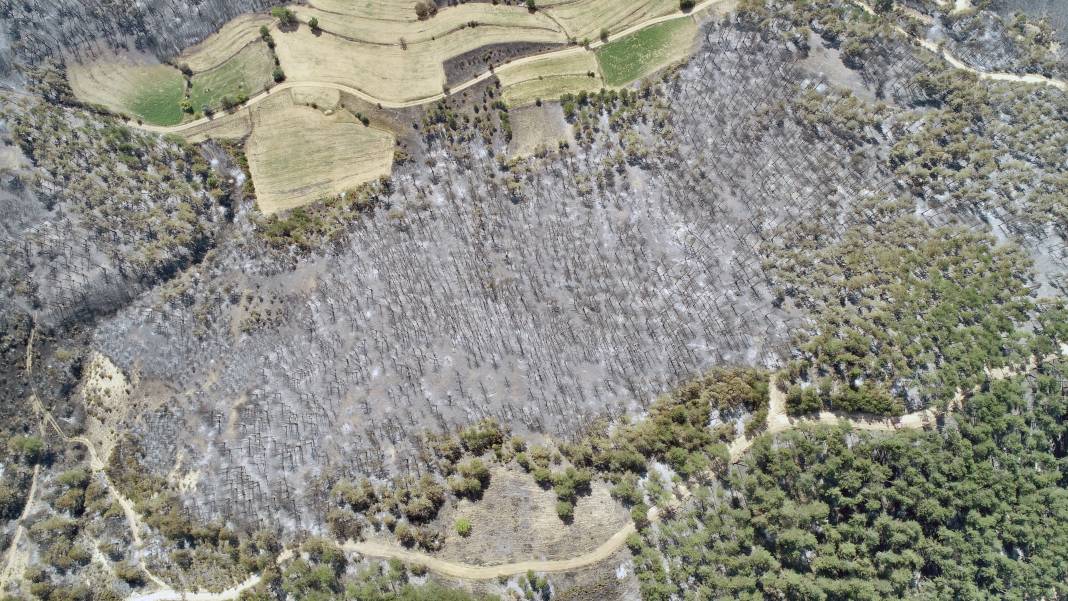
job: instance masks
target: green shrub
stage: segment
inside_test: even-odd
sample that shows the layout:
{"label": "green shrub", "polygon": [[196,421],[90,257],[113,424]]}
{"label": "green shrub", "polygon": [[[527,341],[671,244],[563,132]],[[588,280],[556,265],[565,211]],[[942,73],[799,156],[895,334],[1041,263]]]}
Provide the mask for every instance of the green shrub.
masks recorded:
{"label": "green shrub", "polygon": [[559,500],[556,504],[556,512],[560,519],[566,523],[570,523],[573,519],[574,515],[574,506],[571,501],[563,500]]}
{"label": "green shrub", "polygon": [[466,518],[459,518],[455,523],[455,528],[457,533],[462,537],[466,537],[470,535],[472,529],[472,525],[470,521]]}

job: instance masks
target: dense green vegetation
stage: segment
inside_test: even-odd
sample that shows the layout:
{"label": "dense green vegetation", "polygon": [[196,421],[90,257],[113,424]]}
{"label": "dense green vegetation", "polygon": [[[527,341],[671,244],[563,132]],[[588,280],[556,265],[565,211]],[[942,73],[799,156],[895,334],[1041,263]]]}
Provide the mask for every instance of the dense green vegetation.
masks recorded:
{"label": "dense green vegetation", "polygon": [[[545,472],[547,482],[553,486],[561,500],[570,500],[569,490],[589,479],[580,470],[590,469],[613,481],[617,487],[615,495],[628,504],[639,502],[640,496],[635,492],[633,476],[644,473],[649,460],[656,460],[668,465],[683,477],[704,479],[725,468],[728,460],[727,443],[736,437],[734,420],[740,419],[747,432],[753,432],[764,426],[768,404],[768,374],[762,370],[736,368],[714,370],[679,387],[651,404],[646,419],[632,424],[617,424],[615,428],[592,432],[580,442],[562,446],[562,452],[581,472],[570,476]],[[546,460],[538,459],[533,452],[526,453],[536,480],[542,480],[538,468],[544,468]],[[525,468],[524,459],[517,458]],[[714,420],[718,425],[710,427]]]}
{"label": "dense green vegetation", "polygon": [[[1068,474],[1064,469],[1068,451],[1068,361],[1043,365],[1036,379],[1001,380],[971,397],[941,432],[907,431],[879,438],[841,428],[809,427],[758,440],[744,464],[734,469],[721,485],[696,490],[687,509],[631,542],[636,552],[644,598],[656,600],[688,590],[688,598],[877,599],[1062,598],[1068,593]],[[661,553],[670,569],[660,564]]]}
{"label": "dense green vegetation", "polygon": [[693,22],[688,19],[674,19],[647,28],[611,42],[596,50],[596,55],[605,83],[610,86],[620,86],[634,81],[646,75],[656,68],[657,64],[675,52],[681,38],[685,37],[686,31],[694,29]]}
{"label": "dense green vegetation", "polygon": [[[789,379],[795,386],[789,394],[790,407],[795,414],[820,408],[821,402],[837,410],[903,414],[907,396],[913,396],[913,405],[949,401],[959,389],[968,390],[984,378],[984,368],[996,368],[1031,355],[1033,341],[1023,341],[1022,327],[1039,311],[1030,291],[1031,260],[1015,246],[996,246],[992,238],[959,228],[934,228],[917,219],[889,210],[887,215],[848,231],[840,241],[821,245],[819,237],[786,241],[767,266],[780,286],[780,297],[807,311],[815,323],[797,342],[801,357],[789,366]],[[1051,327],[1040,332],[1056,340],[1062,334]],[[817,384],[802,392],[797,383]],[[1047,339],[1042,348],[1052,348]]]}
{"label": "dense green vegetation", "polygon": [[181,73],[177,70],[160,68],[158,72],[161,76],[151,85],[142,85],[136,91],[130,102],[129,108],[132,113],[146,122],[164,126],[175,125],[181,122],[184,116],[179,104],[185,92],[185,81]]}

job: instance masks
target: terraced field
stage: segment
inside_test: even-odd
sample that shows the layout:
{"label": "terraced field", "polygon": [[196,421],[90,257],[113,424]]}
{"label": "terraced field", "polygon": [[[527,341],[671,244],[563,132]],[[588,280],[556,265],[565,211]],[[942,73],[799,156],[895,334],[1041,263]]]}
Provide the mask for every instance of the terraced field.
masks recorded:
{"label": "terraced field", "polygon": [[620,2],[616,0],[558,0],[560,1],[539,2],[538,5],[564,27],[569,36],[579,41],[585,39],[594,40],[598,38],[602,29],[606,29],[610,33],[615,33],[647,20],[669,14],[678,10],[678,2],[673,0],[640,0],[633,2]]}
{"label": "terraced field", "polygon": [[515,69],[499,69],[498,76],[504,89],[504,99],[511,107],[519,107],[534,103],[537,99],[552,100],[558,99],[564,93],[575,93],[583,90],[592,91],[601,89],[604,85],[596,58],[592,52],[582,50],[566,54],[556,53],[534,61],[526,63]]}
{"label": "terraced field", "polygon": [[[402,101],[424,98],[440,93],[446,81],[443,61],[483,46],[513,42],[562,43],[567,37],[546,18],[518,9],[519,13],[481,9],[474,11],[465,8],[490,5],[462,5],[454,10],[463,19],[445,18],[453,9],[441,13],[430,21],[445,24],[429,27],[421,22],[395,24],[393,28],[386,27],[374,34],[368,33],[370,22],[333,15],[320,18],[321,33],[305,27],[275,35],[278,56],[289,79],[297,81],[324,81],[346,85],[378,98]],[[499,24],[484,24],[476,19],[489,14],[500,15]],[[463,23],[480,22],[476,28]],[[297,9],[307,15],[310,9]],[[520,25],[525,18],[528,24]]]}
{"label": "terraced field", "polygon": [[265,42],[257,41],[243,47],[231,58],[209,70],[192,75],[189,99],[194,109],[199,110],[205,105],[217,109],[225,96],[235,99],[241,96],[251,96],[267,88],[272,82],[271,74],[274,67],[273,58]]}
{"label": "terraced field", "polygon": [[93,62],[68,64],[68,76],[72,90],[83,101],[98,104],[118,113],[126,114],[153,124],[172,125],[181,122],[183,115],[179,105],[184,92],[184,77],[175,67],[154,62],[144,56],[133,54],[105,55]]}
{"label": "terraced field", "polygon": [[606,44],[596,51],[597,59],[606,84],[610,86],[620,86],[641,78],[671,63],[683,60],[690,55],[697,29],[696,24],[692,18],[670,20],[647,28]]}
{"label": "terraced field", "polygon": [[532,13],[522,7],[476,3],[470,3],[447,8],[431,18],[421,21],[415,18],[414,10],[409,7],[397,15],[398,19],[380,19],[321,10],[313,6],[294,6],[290,7],[304,23],[315,17],[322,32],[369,44],[401,46],[401,38],[412,51],[421,44],[429,44],[451,56],[457,55],[456,46],[468,47],[475,41],[480,45],[495,43],[484,39],[487,34],[492,38],[497,37],[487,30],[506,30],[513,36],[499,41],[541,41],[564,42],[566,38],[561,27],[543,12]]}
{"label": "terraced field", "polygon": [[393,155],[393,138],[389,133],[360,124],[349,112],[341,111],[328,115],[310,107],[294,104],[287,94],[273,99],[268,106],[261,106],[254,112],[252,130],[246,149],[249,165],[255,184],[259,208],[267,214],[307,204],[330,194],[336,194],[390,173]]}
{"label": "terraced field", "polygon": [[274,19],[265,14],[246,14],[229,21],[219,31],[202,42],[185,50],[178,58],[176,62],[186,65],[195,72],[207,71],[217,67],[239,53],[243,48],[260,39],[259,30],[261,26],[273,24]]}

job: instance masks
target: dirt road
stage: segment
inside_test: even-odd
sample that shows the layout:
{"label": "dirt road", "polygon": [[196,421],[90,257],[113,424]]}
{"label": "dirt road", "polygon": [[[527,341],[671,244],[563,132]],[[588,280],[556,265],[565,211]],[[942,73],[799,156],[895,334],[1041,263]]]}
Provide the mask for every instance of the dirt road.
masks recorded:
{"label": "dirt road", "polygon": [[529,571],[540,572],[557,572],[570,571],[604,562],[624,545],[628,536],[636,531],[633,523],[626,525],[595,549],[584,554],[561,560],[529,560],[504,564],[482,566],[445,560],[421,552],[408,550],[390,542],[376,541],[346,542],[341,546],[347,551],[354,551],[367,556],[383,558],[395,558],[410,563],[422,565],[439,574],[457,578],[473,580],[486,580],[525,573]]}

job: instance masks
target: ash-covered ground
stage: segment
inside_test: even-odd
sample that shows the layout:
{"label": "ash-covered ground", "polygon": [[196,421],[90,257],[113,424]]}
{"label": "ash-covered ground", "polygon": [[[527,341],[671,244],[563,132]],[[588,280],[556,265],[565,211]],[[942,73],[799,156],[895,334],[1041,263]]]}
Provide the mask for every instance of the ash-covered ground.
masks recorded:
{"label": "ash-covered ground", "polygon": [[[672,385],[717,364],[773,364],[788,348],[792,319],[773,306],[759,251],[766,238],[795,224],[834,221],[855,201],[891,185],[872,156],[850,152],[832,139],[817,139],[775,111],[779,101],[806,88],[826,88],[816,75],[797,68],[798,49],[763,35],[712,27],[697,56],[671,81],[655,87],[657,109],[644,116],[636,137],[612,135],[605,115],[593,143],[525,162],[506,174],[486,147],[477,144],[458,154],[435,142],[424,150],[430,161],[395,172],[390,206],[355,225],[345,242],[280,272],[265,256],[248,256],[248,246],[225,245],[168,292],[150,295],[100,325],[95,339],[99,348],[153,391],[149,409],[132,427],[147,450],[146,465],[165,475],[181,455],[184,469],[197,473],[189,504],[202,517],[293,520],[298,527],[317,522],[317,476],[336,472],[382,476],[419,470],[419,439],[426,430],[450,430],[488,416],[521,431],[574,436],[597,419],[637,411]],[[522,168],[520,191],[502,184]]]}

